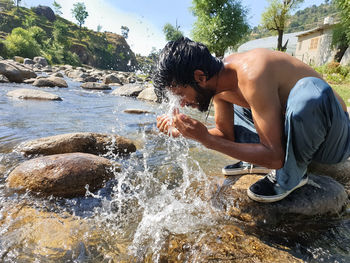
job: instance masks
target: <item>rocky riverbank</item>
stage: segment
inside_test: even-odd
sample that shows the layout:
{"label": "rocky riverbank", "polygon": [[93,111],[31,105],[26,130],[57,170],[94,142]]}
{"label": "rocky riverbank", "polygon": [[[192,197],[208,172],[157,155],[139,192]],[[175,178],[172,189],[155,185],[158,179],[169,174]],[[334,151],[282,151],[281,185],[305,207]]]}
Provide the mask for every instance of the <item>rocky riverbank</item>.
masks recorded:
{"label": "rocky riverbank", "polygon": [[[68,78],[76,82],[81,82],[81,88],[91,90],[110,90],[114,88],[112,95],[123,96],[128,96],[137,98],[141,100],[156,102],[157,98],[153,87],[150,83],[150,78],[142,78],[131,72],[127,72],[108,70],[100,70],[89,67],[73,67],[69,65],[53,66],[48,65],[46,59],[42,57],[35,57],[33,60],[28,58],[15,57],[15,60],[5,60],[0,57],[0,83],[7,83],[12,82],[29,84],[36,87],[55,87],[64,88],[68,87],[66,79]],[[58,98],[53,99],[52,94],[40,94],[33,90],[28,89],[20,91],[16,91],[16,95],[10,94],[8,95],[22,99],[59,100]],[[23,63],[17,62],[22,60]]]}

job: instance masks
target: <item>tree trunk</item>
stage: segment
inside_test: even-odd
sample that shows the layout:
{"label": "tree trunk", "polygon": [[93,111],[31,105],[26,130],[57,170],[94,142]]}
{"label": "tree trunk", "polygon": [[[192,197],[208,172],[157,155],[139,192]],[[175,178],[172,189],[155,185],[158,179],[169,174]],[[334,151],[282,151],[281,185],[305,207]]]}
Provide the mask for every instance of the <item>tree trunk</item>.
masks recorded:
{"label": "tree trunk", "polygon": [[278,38],[277,49],[278,51],[282,51],[283,47],[282,45],[283,35],[283,30],[278,30]]}

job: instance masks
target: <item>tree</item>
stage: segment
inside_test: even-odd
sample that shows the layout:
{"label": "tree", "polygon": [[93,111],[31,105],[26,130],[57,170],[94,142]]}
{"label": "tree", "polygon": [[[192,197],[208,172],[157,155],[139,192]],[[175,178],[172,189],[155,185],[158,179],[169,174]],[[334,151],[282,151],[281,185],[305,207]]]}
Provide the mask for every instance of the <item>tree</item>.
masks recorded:
{"label": "tree", "polygon": [[75,19],[78,21],[80,29],[85,22],[85,20],[88,16],[88,12],[86,11],[86,7],[84,3],[82,2],[78,2],[73,5],[74,8],[71,11]]}
{"label": "tree", "polygon": [[121,26],[121,32],[122,36],[126,39],[128,38],[129,28],[126,26]]}
{"label": "tree", "polygon": [[60,4],[55,1],[54,0],[53,5],[54,9],[56,14],[58,15],[62,15],[62,11],[61,10],[62,8]]}
{"label": "tree", "polygon": [[165,35],[167,41],[174,41],[178,39],[183,36],[183,33],[179,30],[180,26],[176,25],[178,24],[176,23],[175,27],[169,23],[166,23],[163,28],[163,31]]}
{"label": "tree", "polygon": [[15,0],[15,2],[18,10],[19,4],[20,4],[22,0]]}
{"label": "tree", "polygon": [[349,45],[350,43],[350,1],[348,0],[335,0],[336,5],[337,5],[339,10],[341,14],[341,21],[342,27],[346,36],[346,38],[348,42]]}
{"label": "tree", "polygon": [[283,33],[286,27],[288,19],[289,19],[291,11],[297,8],[298,4],[302,3],[305,0],[268,0],[270,4],[265,10],[265,11],[262,15],[262,26],[270,31],[277,31],[278,35],[277,50],[283,51],[286,50],[288,40],[283,47],[282,45],[283,37]]}
{"label": "tree", "polygon": [[102,28],[102,25],[99,24],[97,27],[97,32],[101,32]]}
{"label": "tree", "polygon": [[239,0],[193,0],[191,9],[193,13],[197,18],[194,24],[194,27],[192,33],[194,40],[201,42],[207,46],[211,52],[215,53],[215,55],[220,57],[224,56],[226,49],[230,47],[234,48],[238,45],[240,41],[249,30],[249,27],[247,21],[247,9],[240,4]]}

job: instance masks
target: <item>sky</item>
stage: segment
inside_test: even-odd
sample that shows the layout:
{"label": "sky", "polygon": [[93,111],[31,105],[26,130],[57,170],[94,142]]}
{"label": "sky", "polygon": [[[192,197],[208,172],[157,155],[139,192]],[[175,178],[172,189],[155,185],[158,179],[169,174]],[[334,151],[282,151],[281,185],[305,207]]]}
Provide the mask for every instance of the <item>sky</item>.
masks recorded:
{"label": "sky", "polygon": [[[191,31],[195,18],[190,10],[192,4],[192,0],[95,0],[56,0],[62,7],[62,17],[71,21],[76,22],[71,13],[74,2],[84,2],[89,14],[84,25],[90,29],[97,30],[98,25],[102,25],[102,31],[108,31],[121,34],[120,26],[126,26],[130,29],[127,41],[134,53],[144,55],[148,55],[154,47],[157,49],[163,48],[166,43],[165,37],[162,31],[163,25],[170,22],[173,26],[177,23],[185,36],[191,37]],[[248,22],[252,28],[260,23],[261,16],[268,4],[268,0],[241,0],[242,5],[248,8]],[[28,7],[43,5],[52,6],[53,0],[22,0],[21,5]],[[323,4],[325,0],[306,0],[300,5],[300,9],[310,6]]]}

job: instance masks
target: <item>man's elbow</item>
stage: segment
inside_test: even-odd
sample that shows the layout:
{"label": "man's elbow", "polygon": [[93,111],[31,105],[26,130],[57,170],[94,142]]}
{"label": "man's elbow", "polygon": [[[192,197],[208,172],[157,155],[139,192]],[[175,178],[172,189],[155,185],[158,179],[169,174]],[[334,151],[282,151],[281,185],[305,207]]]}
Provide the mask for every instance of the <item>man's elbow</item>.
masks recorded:
{"label": "man's elbow", "polygon": [[284,166],[285,154],[284,152],[274,156],[274,158],[272,158],[270,167],[266,167],[268,168],[273,169],[280,169]]}

